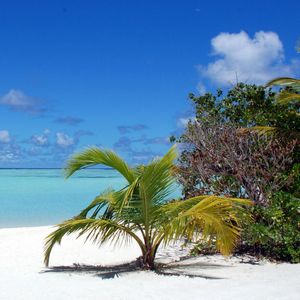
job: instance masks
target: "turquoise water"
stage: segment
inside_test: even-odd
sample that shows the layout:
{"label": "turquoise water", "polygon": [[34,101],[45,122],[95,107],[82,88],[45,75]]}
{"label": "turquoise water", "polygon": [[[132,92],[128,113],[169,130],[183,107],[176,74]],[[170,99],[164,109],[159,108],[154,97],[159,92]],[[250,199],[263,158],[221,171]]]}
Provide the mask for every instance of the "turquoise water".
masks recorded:
{"label": "turquoise water", "polygon": [[109,187],[120,188],[125,185],[124,179],[118,175],[116,171],[105,169],[95,169],[83,170],[67,180],[65,180],[61,169],[0,169],[0,227],[36,226],[53,224],[69,218],[77,214],[88,204],[102,191]]}
{"label": "turquoise water", "polygon": [[[123,187],[125,183],[124,179],[115,171],[107,169],[96,169],[82,170],[65,181],[62,169],[0,169],[0,228],[7,227],[33,226],[48,225],[57,223],[76,215],[94,199],[94,197],[109,187],[117,189]],[[179,196],[179,191],[175,191],[174,196]]]}

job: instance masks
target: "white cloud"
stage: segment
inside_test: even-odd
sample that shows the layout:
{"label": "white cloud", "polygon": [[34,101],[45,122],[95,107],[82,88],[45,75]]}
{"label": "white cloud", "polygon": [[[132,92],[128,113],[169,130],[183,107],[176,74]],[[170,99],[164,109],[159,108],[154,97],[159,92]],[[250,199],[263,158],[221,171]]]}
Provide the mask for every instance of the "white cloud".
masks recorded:
{"label": "white cloud", "polygon": [[5,153],[2,151],[0,151],[0,161],[3,162],[17,162],[18,160],[18,159],[15,155],[15,154],[11,152],[7,152]]}
{"label": "white cloud", "polygon": [[37,145],[38,146],[47,146],[49,144],[49,140],[48,135],[50,134],[50,130],[49,129],[45,129],[43,132],[43,134],[37,135],[32,136],[31,140],[33,144]]}
{"label": "white cloud", "polygon": [[57,132],[56,135],[56,141],[57,145],[63,148],[66,148],[71,146],[74,145],[74,139],[69,136],[66,134],[61,132]]}
{"label": "white cloud", "polygon": [[36,135],[32,137],[33,142],[37,145],[43,146],[48,144],[48,138],[44,135]]}
{"label": "white cloud", "polygon": [[293,60],[290,64],[285,62],[283,45],[278,35],[274,32],[268,32],[262,31],[256,32],[252,39],[246,32],[242,31],[239,33],[221,33],[211,40],[213,55],[217,57],[214,62],[210,63],[206,66],[198,66],[201,77],[210,79],[213,83],[224,86],[225,85],[235,84],[237,80],[248,83],[264,84],[269,80],[275,77],[282,76],[294,76],[295,67],[299,63]]}
{"label": "white cloud", "polygon": [[6,94],[0,98],[0,104],[5,105],[16,111],[21,111],[31,113],[40,113],[46,110],[42,108],[41,108],[37,100],[24,94],[22,91],[12,89]]}
{"label": "white cloud", "polygon": [[189,117],[182,117],[177,120],[177,127],[180,128],[186,128],[186,127],[190,121],[196,120],[195,119],[195,117],[191,117],[193,116]]}
{"label": "white cloud", "polygon": [[8,131],[6,130],[0,130],[0,143],[9,143],[11,139]]}
{"label": "white cloud", "polygon": [[20,150],[20,147],[13,142],[10,137],[7,131],[6,130],[2,130],[1,132],[0,130],[0,162],[13,162],[11,163],[17,162],[21,158],[22,154]]}

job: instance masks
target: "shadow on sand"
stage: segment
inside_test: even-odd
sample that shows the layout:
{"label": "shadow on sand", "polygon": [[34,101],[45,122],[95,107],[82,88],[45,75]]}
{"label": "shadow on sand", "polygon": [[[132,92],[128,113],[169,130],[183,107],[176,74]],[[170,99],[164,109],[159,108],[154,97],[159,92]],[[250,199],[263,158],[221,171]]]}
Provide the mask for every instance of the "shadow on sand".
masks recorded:
{"label": "shadow on sand", "polygon": [[[43,273],[58,273],[62,272],[67,273],[81,273],[90,274],[99,277],[103,279],[110,279],[118,277],[122,274],[127,273],[132,273],[137,272],[142,270],[136,260],[132,262],[118,265],[106,266],[85,265],[75,264],[72,266],[55,266],[40,272]],[[204,274],[205,270],[223,268],[227,268],[231,266],[225,266],[225,265],[192,261],[188,259],[183,259],[178,262],[174,263],[164,264],[160,263],[156,265],[156,270],[154,271],[156,274],[168,276],[186,276],[192,278],[217,279],[225,279],[224,277],[220,277],[210,276]]]}

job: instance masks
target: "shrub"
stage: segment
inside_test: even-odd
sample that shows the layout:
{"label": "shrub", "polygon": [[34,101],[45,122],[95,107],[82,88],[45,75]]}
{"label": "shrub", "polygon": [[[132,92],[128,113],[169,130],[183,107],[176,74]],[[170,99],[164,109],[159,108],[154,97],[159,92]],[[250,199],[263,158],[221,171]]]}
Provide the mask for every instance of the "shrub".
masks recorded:
{"label": "shrub", "polygon": [[[200,194],[211,194],[252,199],[257,204],[250,209],[253,214],[254,222],[244,219],[244,225],[243,240],[238,250],[254,254],[265,255],[274,259],[295,262],[300,262],[300,246],[299,242],[300,210],[299,204],[300,194],[300,121],[299,106],[289,103],[284,104],[278,103],[277,94],[271,90],[261,86],[239,83],[225,94],[219,89],[216,94],[208,93],[198,96],[190,94],[190,99],[194,106],[194,117],[188,124],[183,134],[177,138],[172,136],[172,141],[178,140],[182,149],[177,170],[178,180],[182,185],[184,198]],[[194,254],[201,252],[210,253],[214,251],[213,244],[208,244],[202,241],[194,249]]]}
{"label": "shrub", "polygon": [[182,135],[182,147],[183,151],[179,159],[178,172],[178,180],[182,184],[184,196],[188,197],[200,194],[230,195],[232,197],[248,198],[257,203],[267,203],[269,194],[276,192],[288,185],[290,180],[289,171],[293,164],[295,148],[298,142],[296,139],[287,141],[282,140],[272,136],[262,135],[254,131],[245,132],[241,132],[240,128],[228,124],[224,125],[215,120],[207,120],[202,122],[195,121],[189,123],[184,135]]}
{"label": "shrub", "polygon": [[272,195],[270,199],[269,205],[265,207],[260,205],[256,205],[251,208],[254,220],[254,222],[246,224],[245,228],[242,235],[242,243],[240,249],[241,253],[245,251],[257,255],[262,255],[276,260],[289,261],[295,263],[300,262],[300,199],[295,197],[291,194],[282,191]]}

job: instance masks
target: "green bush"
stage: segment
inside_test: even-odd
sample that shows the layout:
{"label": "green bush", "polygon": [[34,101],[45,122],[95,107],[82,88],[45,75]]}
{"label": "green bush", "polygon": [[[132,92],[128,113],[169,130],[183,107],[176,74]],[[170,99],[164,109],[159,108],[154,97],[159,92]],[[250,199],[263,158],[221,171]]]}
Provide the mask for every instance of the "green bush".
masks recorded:
{"label": "green bush", "polygon": [[191,250],[190,253],[192,256],[205,255],[213,255],[218,253],[216,245],[215,240],[212,240],[209,242],[203,240],[199,240]]}
{"label": "green bush", "polygon": [[[270,200],[268,206],[264,206],[257,204],[250,209],[253,217],[252,221],[244,215],[244,229],[241,238],[241,243],[236,249],[236,254],[251,254],[258,257],[266,257],[272,260],[285,261],[296,263],[300,263],[300,199],[296,198],[290,194],[282,191],[273,195]],[[199,241],[191,251],[191,255],[207,255],[217,253],[214,241],[213,240],[208,243],[207,241]]]}
{"label": "green bush", "polygon": [[291,194],[283,192],[278,192],[271,197],[269,205],[266,207],[259,205],[255,205],[252,209],[251,208],[254,220],[250,223],[246,224],[242,237],[242,242],[239,251],[246,251],[256,255],[262,255],[274,259],[296,263],[300,262],[300,199],[296,198]]}

